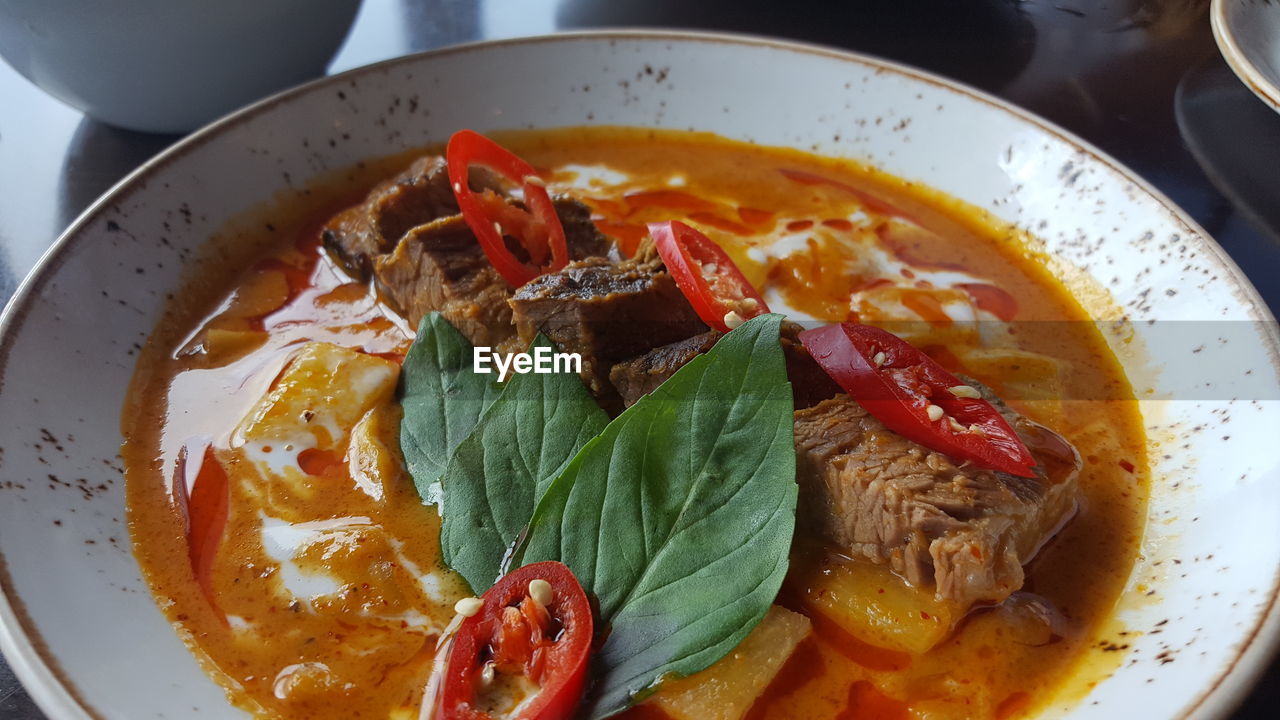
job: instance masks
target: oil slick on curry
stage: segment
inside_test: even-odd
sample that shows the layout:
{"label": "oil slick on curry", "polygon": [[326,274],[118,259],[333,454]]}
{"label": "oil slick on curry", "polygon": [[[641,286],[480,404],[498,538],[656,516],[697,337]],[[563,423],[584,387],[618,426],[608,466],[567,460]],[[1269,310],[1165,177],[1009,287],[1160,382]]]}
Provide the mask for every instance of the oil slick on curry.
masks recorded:
{"label": "oil slick on curry", "polygon": [[[1005,718],[1034,714],[1084,666],[1136,559],[1146,504],[1144,438],[1126,378],[1082,308],[1015,237],[945,197],[854,164],[687,133],[595,128],[508,134],[501,145],[464,130],[443,151],[401,160],[337,207],[321,207],[218,284],[219,299],[161,327],[143,354],[125,416],[129,517],[135,550],[158,602],[234,704],[264,718],[643,718],[681,720],[916,718]],[[501,352],[579,353],[579,373],[475,373],[475,347]]]}

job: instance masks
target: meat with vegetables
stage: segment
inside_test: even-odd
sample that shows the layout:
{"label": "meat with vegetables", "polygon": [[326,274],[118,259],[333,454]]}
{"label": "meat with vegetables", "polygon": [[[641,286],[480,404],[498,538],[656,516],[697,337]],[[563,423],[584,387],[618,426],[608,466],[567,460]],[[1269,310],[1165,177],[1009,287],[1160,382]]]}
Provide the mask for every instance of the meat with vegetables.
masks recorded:
{"label": "meat with vegetables", "polygon": [[[515,346],[515,328],[508,302],[513,290],[493,267],[461,216],[454,214],[411,228],[390,253],[373,259],[374,274],[380,290],[415,328],[426,312],[438,311],[467,337],[472,344],[512,350],[523,349],[526,345]],[[566,198],[556,201],[557,213],[564,216],[570,258],[582,259],[608,253],[609,241],[586,222],[587,210],[579,202]]]}
{"label": "meat with vegetables", "polygon": [[[374,188],[363,202],[335,216],[320,233],[325,245],[344,268],[363,279],[372,274],[385,297],[414,327],[427,312],[439,311],[474,344],[515,350],[515,331],[507,301],[513,290],[495,270],[462,216],[449,181],[445,160],[437,156],[427,156],[415,161],[407,170]],[[554,198],[554,209],[564,228],[570,258],[578,259],[608,254],[611,243],[593,227],[587,207],[568,196]],[[496,189],[492,176],[479,168],[471,173],[471,187]]]}
{"label": "meat with vegetables", "polygon": [[1081,462],[1076,452],[1059,437],[1007,409],[1001,412],[1031,449],[1038,462],[1033,477],[1022,477],[961,463],[897,435],[848,396],[840,395],[796,413],[795,434],[802,512],[810,526],[852,557],[887,565],[914,585],[934,588],[938,596],[965,606],[979,602],[999,602],[1024,584],[1023,566],[1075,511]]}
{"label": "meat with vegetables", "polygon": [[[142,567],[158,598],[236,704],[282,718],[433,717],[438,720],[603,718],[705,720],[914,716],[999,719],[1041,711],[1059,676],[1095,647],[1140,549],[1147,490],[1141,416],[1106,342],[1061,286],[1039,287],[1044,271],[1005,232],[877,171],[704,137],[571,129],[525,139],[527,160],[471,130],[455,132],[441,157],[421,157],[322,227],[327,254],[313,252],[314,226],[271,227],[280,244],[216,302],[175,314],[147,346],[124,417],[130,522]],[[477,372],[472,344],[516,352],[540,330],[585,361],[587,385],[563,361],[503,356],[505,382]],[[1069,429],[1089,467],[1063,438],[1008,409],[986,389],[946,368],[981,376],[1035,419]],[[968,313],[1064,320],[969,327]],[[770,311],[780,310],[846,322],[803,328]],[[922,317],[908,341],[877,328]],[[1099,391],[1121,402],[1063,403]],[[636,257],[622,260],[595,222]],[[994,311],[979,288],[1009,301]],[[1066,526],[1078,499],[1090,513]]]}

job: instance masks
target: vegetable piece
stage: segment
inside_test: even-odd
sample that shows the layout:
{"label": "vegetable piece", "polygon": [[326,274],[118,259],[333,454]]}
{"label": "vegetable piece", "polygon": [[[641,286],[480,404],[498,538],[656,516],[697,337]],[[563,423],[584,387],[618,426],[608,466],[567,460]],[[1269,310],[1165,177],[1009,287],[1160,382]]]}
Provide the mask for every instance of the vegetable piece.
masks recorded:
{"label": "vegetable piece", "polygon": [[[593,621],[590,603],[570,569],[559,562],[544,562],[524,566],[506,575],[484,594],[482,607],[464,620],[458,628],[446,667],[438,707],[440,720],[484,720],[500,717],[516,720],[566,720],[572,716],[584,687],[593,635]],[[508,698],[496,690],[520,685],[537,687],[531,698]],[[519,706],[515,712],[502,705]]]}
{"label": "vegetable piece", "polygon": [[218,549],[225,533],[229,512],[229,489],[227,473],[217,459],[210,439],[206,437],[190,439],[180,450],[178,471],[174,486],[174,493],[186,522],[189,556],[193,572],[198,584],[208,600],[216,607],[215,596],[212,585],[212,571]]}
{"label": "vegetable piece", "polygon": [[499,393],[500,387],[492,374],[474,372],[472,345],[438,313],[428,313],[421,321],[415,341],[404,359],[401,377],[401,401],[403,412],[400,435],[400,444],[409,471],[421,496],[428,503],[439,503],[440,479],[456,446],[471,433],[483,411]]}
{"label": "vegetable piece", "polygon": [[803,596],[811,615],[820,615],[864,643],[880,648],[921,655],[947,638],[966,610],[936,597],[932,590],[912,587],[886,567],[867,562],[840,560],[828,556],[804,587]]}
{"label": "vegetable piece", "polygon": [[251,330],[227,330],[209,326],[205,332],[203,347],[208,360],[208,367],[222,367],[242,358],[249,353],[263,346],[269,337],[266,332]]}
{"label": "vegetable piece", "polygon": [[803,331],[799,338],[818,363],[850,395],[890,429],[915,442],[962,461],[1024,477],[1034,477],[1035,459],[1002,415],[978,393],[913,346],[884,330],[852,322]]}
{"label": "vegetable piece", "polygon": [[403,466],[390,441],[397,436],[393,430],[398,429],[402,414],[394,404],[386,403],[371,410],[352,428],[350,440],[343,461],[354,485],[374,501],[380,501],[395,494],[397,488],[403,480]]}
{"label": "vegetable piece", "polygon": [[680,289],[704,323],[722,332],[727,332],[746,320],[770,312],[760,294],[743,275],[737,266],[722,249],[699,231],[679,221],[668,221],[647,225],[660,256]]}
{"label": "vegetable piece", "polygon": [[534,513],[525,542],[515,553],[515,561],[559,560],[572,567],[586,589],[598,597],[599,621],[611,629],[594,664],[594,683],[585,700],[582,718],[599,719],[615,714],[643,697],[664,675],[686,676],[708,667],[738,645],[766,614],[786,573],[797,499],[791,392],[779,341],[780,315],[768,315],[749,320],[620,415],[586,445],[553,482]]}
{"label": "vegetable piece", "polygon": [[[459,444],[444,473],[442,544],[445,561],[477,590],[491,586],[499,573],[500,562],[533,513],[536,503],[567,462],[608,424],[608,416],[600,409],[576,373],[528,373],[515,375],[484,413],[471,434]],[[541,334],[534,342],[534,348],[554,346]]]}
{"label": "vegetable piece", "polygon": [[[463,217],[495,269],[512,287],[518,287],[542,274],[561,270],[569,261],[565,233],[543,181],[532,166],[491,140],[471,130],[461,130],[454,133],[447,144],[446,157],[449,179]],[[485,168],[522,187],[525,210],[511,204],[490,190],[473,191],[469,184],[470,169],[476,166]],[[516,256],[503,237],[512,237],[527,259]]]}
{"label": "vegetable piece", "polygon": [[[254,491],[269,494],[275,507],[285,507],[294,502],[309,502],[325,489],[311,480],[308,472],[325,472],[328,467],[341,474],[348,445],[348,434],[370,410],[392,399],[401,369],[394,362],[330,343],[313,341],[302,343],[286,356],[287,362],[264,395],[252,406],[230,436],[230,449],[238,452],[237,462],[246,462],[260,471],[261,479]],[[335,393],[332,388],[344,388],[342,393]]]}
{"label": "vegetable piece", "polygon": [[801,642],[811,634],[811,622],[804,616],[774,604],[765,617],[734,651],[710,667],[689,677],[664,683],[649,701],[674,720],[741,720],[749,711],[759,695],[763,693]]}

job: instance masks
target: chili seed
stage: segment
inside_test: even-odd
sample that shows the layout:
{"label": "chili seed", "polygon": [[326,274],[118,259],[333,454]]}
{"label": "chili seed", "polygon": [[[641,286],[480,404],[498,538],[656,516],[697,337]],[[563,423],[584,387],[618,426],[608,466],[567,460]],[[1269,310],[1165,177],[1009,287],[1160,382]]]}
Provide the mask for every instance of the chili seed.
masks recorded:
{"label": "chili seed", "polygon": [[873,357],[873,363],[878,367],[883,366],[887,359],[886,354],[882,351],[876,353]]}
{"label": "chili seed", "polygon": [[458,600],[455,604],[454,609],[457,614],[468,618],[473,616],[479,612],[484,604],[483,599],[475,597],[469,597]]}
{"label": "chili seed", "polygon": [[945,411],[939,406],[931,404],[926,407],[926,413],[930,421],[939,421],[944,417]]}
{"label": "chili seed", "polygon": [[980,391],[968,385],[958,385],[948,388],[948,391],[954,396],[958,398],[962,398],[977,399],[981,397]]}
{"label": "chili seed", "polygon": [[725,325],[731,330],[743,324],[744,320],[737,312],[731,310],[724,315],[723,320]]}
{"label": "chili seed", "polygon": [[540,578],[530,581],[528,590],[531,598],[536,602],[545,607],[550,605],[554,597],[554,592],[550,583],[543,579]]}

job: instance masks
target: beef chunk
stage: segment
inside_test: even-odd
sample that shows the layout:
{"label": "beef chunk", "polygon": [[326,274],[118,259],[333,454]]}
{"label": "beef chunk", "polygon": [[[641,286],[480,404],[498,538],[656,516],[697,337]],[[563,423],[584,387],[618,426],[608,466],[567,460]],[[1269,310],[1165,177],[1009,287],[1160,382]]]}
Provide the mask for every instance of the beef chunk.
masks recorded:
{"label": "beef chunk", "polygon": [[[616,364],[610,371],[610,381],[617,389],[625,405],[629,406],[642,396],[652,391],[694,357],[710,349],[722,335],[714,330],[704,334],[654,349],[644,355]],[[797,324],[789,321],[782,324],[780,339],[784,352],[789,380],[792,384],[793,398],[797,409],[810,407],[841,392],[840,388],[814,360],[799,341],[798,334],[803,328]]]}
{"label": "beef chunk", "polygon": [[459,212],[449,183],[444,159],[437,156],[427,156],[417,160],[402,173],[376,186],[363,202],[336,215],[321,231],[323,242],[349,273],[362,279],[367,278],[373,267],[373,260],[376,256],[391,252],[410,229]]}
{"label": "beef chunk", "polygon": [[673,374],[696,356],[709,350],[723,334],[711,330],[704,333],[654,349],[638,357],[614,365],[609,372],[609,380],[618,392],[625,406],[633,405],[640,397],[653,391]]}
{"label": "beef chunk", "polygon": [[555,210],[564,230],[568,252],[571,259],[577,260],[594,257],[608,257],[613,249],[612,241],[600,232],[591,220],[591,211],[586,205],[568,195],[559,195],[552,198]]}
{"label": "beef chunk", "polygon": [[427,313],[437,310],[474,345],[513,350],[515,330],[507,301],[511,293],[510,287],[491,265],[461,215],[452,215],[411,229],[390,253],[374,260],[374,270],[379,289],[414,328]]}
{"label": "beef chunk", "polygon": [[635,258],[614,263],[600,257],[573,263],[560,272],[544,275],[519,288],[510,302],[521,341],[527,343],[541,330],[565,351],[581,353],[584,382],[608,411],[621,408],[621,398],[608,380],[609,370],[616,362],[643,354],[653,348],[697,335],[707,330],[667,272],[651,243],[640,248]]}
{"label": "beef chunk", "polygon": [[1023,566],[1075,512],[1080,458],[1060,436],[1007,410],[1002,410],[1040,462],[1032,479],[956,464],[949,458],[895,434],[845,394],[796,413],[795,432],[803,522],[851,556],[887,565],[914,585],[934,588],[937,596],[965,607],[977,602],[999,602],[1023,585]]}
{"label": "beef chunk", "polygon": [[[391,253],[372,258],[376,280],[385,297],[415,327],[427,312],[438,311],[475,345],[490,346],[505,352],[524,349],[517,339],[508,300],[512,289],[494,269],[460,214],[453,214],[409,229]],[[570,258],[582,259],[607,253],[611,244],[589,220],[589,210],[572,198],[558,198],[555,203],[557,212],[565,226]]]}

